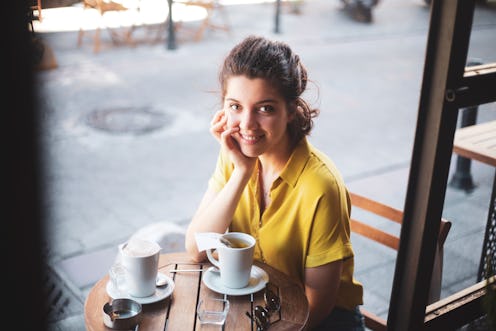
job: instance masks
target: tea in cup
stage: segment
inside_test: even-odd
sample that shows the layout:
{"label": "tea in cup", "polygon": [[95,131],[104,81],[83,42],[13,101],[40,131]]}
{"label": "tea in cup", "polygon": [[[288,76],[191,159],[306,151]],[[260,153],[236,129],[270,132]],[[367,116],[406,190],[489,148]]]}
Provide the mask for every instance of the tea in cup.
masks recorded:
{"label": "tea in cup", "polygon": [[213,249],[206,250],[209,261],[220,270],[220,279],[223,286],[230,288],[242,288],[247,286],[249,282],[253,261],[254,249],[256,241],[254,237],[248,234],[239,232],[230,232],[222,235],[221,239],[226,239],[221,241],[217,249],[218,255],[218,260],[212,255]]}
{"label": "tea in cup", "polygon": [[119,252],[120,262],[112,267],[111,271],[115,273],[121,271],[121,275],[114,275],[114,278],[111,277],[114,282],[114,286],[118,286],[118,290],[123,291],[123,286],[128,294],[135,297],[145,297],[153,295],[156,289],[156,281],[158,270],[158,264],[161,247],[155,242],[135,238],[119,246]]}

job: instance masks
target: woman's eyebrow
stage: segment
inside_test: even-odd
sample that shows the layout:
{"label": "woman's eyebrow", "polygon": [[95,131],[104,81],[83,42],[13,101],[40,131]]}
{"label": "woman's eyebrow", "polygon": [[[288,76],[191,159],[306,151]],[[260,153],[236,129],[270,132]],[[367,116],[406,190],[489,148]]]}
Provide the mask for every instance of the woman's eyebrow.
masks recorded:
{"label": "woman's eyebrow", "polygon": [[256,104],[271,103],[277,103],[277,100],[276,99],[272,99],[268,98],[270,99],[264,99],[257,102],[256,103]]}
{"label": "woman's eyebrow", "polygon": [[[270,103],[276,103],[278,102],[277,99],[273,99],[270,98],[266,99],[260,100],[254,103],[257,104],[255,105]],[[226,97],[225,100],[228,101],[237,102],[239,103],[240,101],[234,98],[230,97]]]}

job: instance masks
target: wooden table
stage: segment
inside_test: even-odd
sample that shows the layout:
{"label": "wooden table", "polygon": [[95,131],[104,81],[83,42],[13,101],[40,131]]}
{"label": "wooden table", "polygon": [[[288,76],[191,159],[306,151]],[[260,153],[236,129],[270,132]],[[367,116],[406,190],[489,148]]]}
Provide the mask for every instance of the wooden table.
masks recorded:
{"label": "wooden table", "polygon": [[[466,158],[475,160],[496,167],[496,121],[491,121],[456,129],[453,146],[453,151],[459,155]],[[478,282],[487,277],[488,264],[496,261],[496,256],[489,256],[488,252],[495,251],[490,249],[493,247],[496,234],[496,214],[495,210],[496,204],[496,172],[495,174],[491,196],[487,221],[478,275]]]}
{"label": "wooden table", "polygon": [[[265,306],[262,290],[252,295],[232,296],[226,296],[230,303],[230,308],[224,328],[213,325],[200,325],[196,315],[196,306],[200,299],[207,296],[220,298],[225,296],[209,289],[201,280],[203,272],[186,272],[172,273],[167,271],[173,269],[192,269],[201,268],[206,269],[211,265],[207,263],[195,263],[190,260],[185,252],[162,254],[159,263],[159,271],[171,277],[175,285],[173,293],[170,297],[155,303],[143,305],[143,319],[139,326],[139,331],[156,330],[174,331],[201,330],[256,330],[256,325],[252,325],[250,318],[245,314],[257,305]],[[280,314],[274,313],[271,319],[272,323],[270,327],[270,331],[281,330],[304,330],[308,317],[308,303],[301,285],[293,281],[284,274],[266,264],[255,262],[256,265],[266,271],[269,276],[269,282],[277,288],[281,303]],[[103,305],[111,300],[106,291],[106,285],[109,280],[108,274],[97,282],[90,291],[85,302],[84,310],[86,329],[91,331],[98,330],[113,330],[106,327],[103,322]]]}
{"label": "wooden table", "polygon": [[461,156],[479,161],[496,167],[496,121],[488,122],[469,126],[457,129],[455,135],[453,148],[453,152]]}

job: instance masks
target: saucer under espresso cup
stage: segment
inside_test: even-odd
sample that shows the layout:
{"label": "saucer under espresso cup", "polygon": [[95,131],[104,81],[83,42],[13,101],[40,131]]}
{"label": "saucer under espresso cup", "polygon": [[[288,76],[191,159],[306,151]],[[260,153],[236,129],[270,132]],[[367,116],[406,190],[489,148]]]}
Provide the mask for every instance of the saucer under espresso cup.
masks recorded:
{"label": "saucer under espresso cup", "polygon": [[159,286],[156,287],[155,291],[152,295],[145,297],[135,297],[129,294],[126,283],[124,281],[119,288],[114,286],[115,282],[114,283],[110,278],[106,286],[106,291],[109,296],[113,299],[124,298],[131,299],[136,301],[143,305],[157,302],[163,300],[167,298],[173,293],[175,286],[173,279],[163,273],[159,272],[157,277],[158,277],[165,281],[165,285]]}

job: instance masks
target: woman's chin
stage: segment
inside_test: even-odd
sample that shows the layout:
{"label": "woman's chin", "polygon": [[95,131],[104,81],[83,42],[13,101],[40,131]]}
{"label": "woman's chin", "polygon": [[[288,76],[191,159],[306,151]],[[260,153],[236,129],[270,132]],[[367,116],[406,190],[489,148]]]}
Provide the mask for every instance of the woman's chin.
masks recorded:
{"label": "woman's chin", "polygon": [[245,156],[250,157],[257,157],[262,154],[258,149],[252,148],[243,148],[242,146],[241,151]]}

